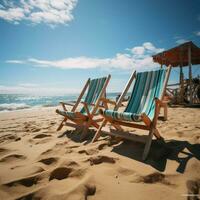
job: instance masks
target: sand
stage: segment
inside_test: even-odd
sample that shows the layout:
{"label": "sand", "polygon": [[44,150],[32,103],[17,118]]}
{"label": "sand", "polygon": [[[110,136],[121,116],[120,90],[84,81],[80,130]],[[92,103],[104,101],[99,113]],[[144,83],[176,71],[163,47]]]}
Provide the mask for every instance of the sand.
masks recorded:
{"label": "sand", "polygon": [[[169,119],[165,122],[159,119],[158,127],[162,135],[166,141],[165,143],[154,141],[148,158],[144,163],[141,158],[142,157],[143,145],[139,143],[127,141],[123,142],[112,140],[107,136],[103,136],[96,143],[90,143],[94,131],[91,132],[87,140],[79,143],[79,133],[73,131],[72,129],[65,127],[57,133],[56,130],[62,118],[55,113],[55,108],[46,108],[0,113],[0,199],[62,199],[77,200],[81,199],[86,200],[123,200],[170,199],[174,200],[187,199],[187,193],[200,195],[200,109],[176,107],[177,108],[169,108]],[[191,196],[190,199],[194,199],[197,197]]]}

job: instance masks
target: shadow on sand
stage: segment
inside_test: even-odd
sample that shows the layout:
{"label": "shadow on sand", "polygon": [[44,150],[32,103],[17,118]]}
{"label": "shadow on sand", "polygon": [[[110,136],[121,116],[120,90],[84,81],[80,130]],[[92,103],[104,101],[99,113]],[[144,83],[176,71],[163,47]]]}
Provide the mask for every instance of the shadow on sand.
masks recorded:
{"label": "shadow on sand", "polygon": [[58,136],[60,138],[65,136],[72,140],[73,141],[77,143],[83,143],[83,145],[85,145],[91,142],[96,132],[95,130],[91,129],[90,129],[88,134],[84,140],[80,140],[82,130],[68,130],[63,133],[62,134]]}
{"label": "shadow on sand", "polygon": [[[160,171],[165,171],[167,160],[172,160],[176,161],[179,165],[176,171],[180,173],[184,173],[187,163],[191,158],[195,158],[199,160],[200,160],[200,144],[190,144],[188,141],[169,140],[164,141],[154,140],[152,142],[151,148],[148,157],[145,161],[142,160],[142,156],[144,149],[144,144],[125,140],[124,142],[121,142],[116,145],[116,143],[110,143],[114,144],[112,151],[116,153],[149,165]],[[81,131],[73,130],[70,130],[66,131],[58,137],[63,137],[65,136],[77,143],[83,143],[83,145],[86,145],[91,142],[93,137],[94,137],[95,131],[96,130],[90,130],[89,133],[86,138],[82,141],[80,141],[80,139]],[[101,139],[105,141],[105,137]]]}
{"label": "shadow on sand", "polygon": [[164,141],[153,140],[148,158],[144,161],[142,160],[142,156],[144,149],[144,144],[138,143],[137,142],[125,141],[118,145],[114,147],[112,151],[119,154],[130,158],[144,163],[150,165],[156,169],[160,171],[164,171],[166,167],[167,159],[176,161],[180,164],[179,165],[176,171],[180,173],[184,173],[187,163],[191,158],[195,158],[199,160],[200,160],[200,144],[190,144],[189,142],[185,141],[172,140]]}

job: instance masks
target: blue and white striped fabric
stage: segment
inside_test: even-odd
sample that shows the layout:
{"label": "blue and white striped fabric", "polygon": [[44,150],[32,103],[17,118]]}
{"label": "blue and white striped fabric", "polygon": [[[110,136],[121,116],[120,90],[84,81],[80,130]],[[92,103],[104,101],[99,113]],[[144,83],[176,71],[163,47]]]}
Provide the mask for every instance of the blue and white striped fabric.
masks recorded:
{"label": "blue and white striped fabric", "polygon": [[124,112],[120,112],[111,110],[106,110],[104,111],[104,115],[112,118],[117,120],[132,121],[140,121],[141,119],[141,114],[144,113],[152,120],[154,116],[155,104],[155,98],[160,98],[163,92],[164,83],[166,71],[165,69],[160,69],[160,70],[145,72],[138,73],[136,79],[135,84],[133,88],[129,102]]}
{"label": "blue and white striped fabric", "polygon": [[[102,78],[94,79],[90,81],[89,86],[84,102],[88,103],[88,105],[93,104],[95,104],[102,90],[104,85],[107,78],[108,77],[104,77]],[[75,112],[68,111],[58,110],[59,114],[66,116],[70,118],[75,118]],[[87,115],[87,114],[84,107],[81,108],[80,113]],[[94,106],[88,106],[89,111],[91,111],[93,107]]]}
{"label": "blue and white striped fabric", "polygon": [[[95,104],[102,90],[105,83],[107,77],[103,77],[103,78],[94,79],[90,81],[90,83],[87,94],[84,101],[85,102],[89,105],[91,104]],[[86,114],[85,108],[83,107],[80,112],[83,114]],[[88,106],[90,112],[92,110],[93,106]]]}
{"label": "blue and white striped fabric", "polygon": [[57,111],[60,115],[69,117],[70,118],[75,118],[75,112],[67,111],[65,111],[57,109]]}

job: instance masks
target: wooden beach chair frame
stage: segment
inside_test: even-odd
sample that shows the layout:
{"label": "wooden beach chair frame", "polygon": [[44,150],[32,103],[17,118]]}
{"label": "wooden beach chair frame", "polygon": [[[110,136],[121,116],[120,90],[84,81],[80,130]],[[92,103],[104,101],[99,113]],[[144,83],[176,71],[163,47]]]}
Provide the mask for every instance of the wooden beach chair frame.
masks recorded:
{"label": "wooden beach chair frame", "polygon": [[[80,139],[83,140],[87,135],[89,127],[95,127],[97,130],[99,127],[98,123],[102,121],[103,119],[104,118],[94,119],[94,116],[96,116],[97,109],[100,107],[102,107],[102,105],[100,105],[101,101],[101,100],[105,95],[107,86],[110,80],[111,76],[112,75],[108,75],[102,88],[98,98],[97,99],[95,103],[96,104],[89,104],[86,102],[81,102],[81,100],[86,91],[89,87],[91,80],[90,78],[88,79],[79,96],[75,104],[70,103],[66,102],[60,102],[60,103],[62,106],[64,111],[67,111],[66,105],[68,106],[72,106],[72,108],[70,112],[74,112],[75,117],[64,116],[64,118],[61,122],[57,130],[58,131],[62,129],[64,125],[75,128],[76,129],[82,130],[82,133]],[[87,114],[87,115],[82,114],[80,111],[77,111],[77,107],[78,107],[80,103],[83,104],[83,108],[84,107]],[[90,106],[92,106],[92,110],[90,112],[89,107]],[[57,108],[56,112],[59,114],[60,114]],[[67,122],[70,121],[72,122]]]}
{"label": "wooden beach chair frame", "polygon": [[[171,69],[171,66],[168,66],[166,71],[162,94],[160,99],[156,98],[155,99],[155,108],[153,120],[152,120],[144,113],[142,113],[141,118],[141,119],[144,124],[139,124],[135,122],[129,122],[120,120],[116,120],[110,117],[104,115],[102,110],[100,110],[101,115],[105,118],[104,119],[94,137],[92,141],[93,142],[95,142],[100,136],[102,132],[102,128],[109,122],[115,129],[111,129],[110,132],[104,132],[109,135],[114,136],[121,138],[145,143],[145,146],[142,158],[144,160],[147,158],[150,148],[153,136],[153,135],[158,139],[162,138],[157,128],[156,127],[159,114],[161,106],[162,107],[164,107],[166,113],[167,103],[168,102],[163,101],[164,96]],[[137,71],[133,72],[125,88],[116,104],[115,108],[114,106],[114,111],[117,111],[121,105],[122,101],[124,97],[127,93],[133,81],[136,77],[136,72]],[[141,137],[139,137],[139,136],[123,130],[122,126],[134,128],[150,131],[147,138]]]}

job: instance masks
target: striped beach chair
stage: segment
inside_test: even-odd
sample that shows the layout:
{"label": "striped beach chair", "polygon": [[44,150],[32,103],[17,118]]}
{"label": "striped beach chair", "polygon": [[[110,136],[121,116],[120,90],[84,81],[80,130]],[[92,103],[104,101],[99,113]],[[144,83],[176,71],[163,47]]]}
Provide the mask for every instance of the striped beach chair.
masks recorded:
{"label": "striped beach chair", "polygon": [[[118,137],[141,142],[145,142],[145,146],[143,156],[143,160],[146,160],[150,148],[153,135],[157,138],[161,138],[160,134],[156,126],[161,105],[162,106],[166,107],[166,102],[163,101],[164,95],[170,72],[171,66],[166,69],[162,69],[154,71],[143,72],[139,73],[134,72],[131,76],[115,107],[113,110],[105,109],[107,110],[100,110],[100,114],[103,115],[104,119],[97,132],[93,139],[93,142],[97,140],[101,134],[101,130],[108,122],[115,128],[110,130],[107,134]],[[123,130],[124,129],[120,126],[131,127],[150,131],[148,137],[139,137],[139,136]],[[125,112],[119,112],[118,109],[120,106],[124,97],[128,91],[134,79],[135,79],[135,83],[132,91],[130,99],[124,111]],[[137,123],[141,121],[144,123]]]}
{"label": "striped beach chair", "polygon": [[[87,135],[89,127],[94,127],[98,129],[99,127],[98,122],[100,122],[104,119],[102,117],[98,119],[94,119],[94,118],[98,113],[98,108],[102,106],[101,101],[102,98],[105,97],[106,92],[106,88],[108,84],[111,77],[109,74],[107,77],[100,78],[96,79],[88,79],[86,83],[75,104],[73,104],[65,102],[60,102],[63,108],[62,110],[58,109],[56,109],[56,113],[57,113],[63,116],[64,118],[58,128],[57,131],[61,130],[64,125],[65,125],[78,129],[82,130],[81,138],[79,139],[84,139]],[[69,112],[66,107],[67,106],[72,106],[72,108]],[[82,103],[82,106],[80,110],[78,110],[78,106]],[[80,100],[85,96],[84,101]]]}

